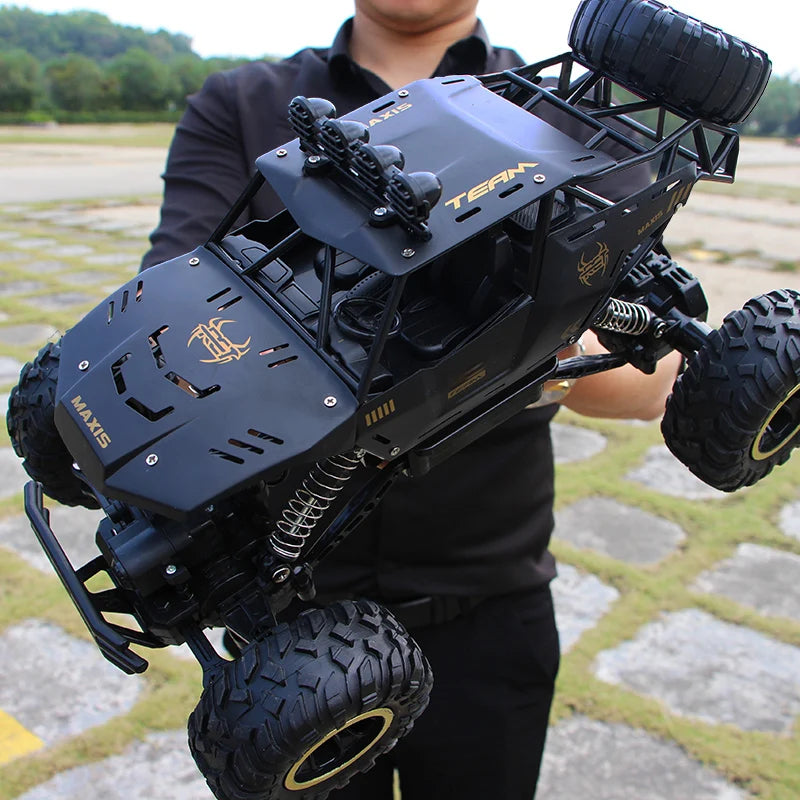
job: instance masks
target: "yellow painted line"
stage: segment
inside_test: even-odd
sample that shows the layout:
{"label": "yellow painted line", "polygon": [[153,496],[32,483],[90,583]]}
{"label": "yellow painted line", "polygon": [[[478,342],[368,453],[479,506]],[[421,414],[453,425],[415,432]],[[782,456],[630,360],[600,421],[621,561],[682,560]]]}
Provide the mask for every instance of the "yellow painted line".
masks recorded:
{"label": "yellow painted line", "polygon": [[11,716],[0,710],[0,765],[8,763],[17,758],[33,752],[43,747],[45,742],[24,727]]}

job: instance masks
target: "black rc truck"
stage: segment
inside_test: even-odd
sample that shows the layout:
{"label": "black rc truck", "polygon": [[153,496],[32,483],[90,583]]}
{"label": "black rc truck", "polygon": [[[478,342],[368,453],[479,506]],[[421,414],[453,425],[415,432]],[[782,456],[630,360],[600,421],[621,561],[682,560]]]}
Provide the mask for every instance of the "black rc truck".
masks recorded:
{"label": "black rc truck", "polygon": [[[661,242],[665,228],[699,179],[732,182],[739,149],[735,129],[761,97],[771,70],[765,52],[652,0],[582,0],[570,30],[570,52],[533,65],[483,77],[458,76],[417,81],[341,118],[325,99],[296,97],[287,109],[297,139],[258,158],[254,178],[204,246],[134,277],[23,369],[7,417],[11,439],[33,481],[25,486],[25,507],[35,533],[104,656],[127,673],[142,672],[148,663],[129,646],[161,647],[187,642],[204,671],[204,691],[189,721],[189,746],[215,797],[227,800],[324,797],[393,746],[426,707],[433,675],[419,647],[390,613],[372,601],[345,600],[295,613],[298,603],[314,598],[314,567],[368,514],[399,475],[420,476],[542,396],[542,386],[629,364],[649,373],[666,353],[678,349],[687,362],[668,402],[661,429],[668,446],[700,479],[727,492],[755,482],[788,458],[800,432],[800,294],[782,289],[751,299],[713,331],[706,323],[707,303],[698,281],[669,257]],[[103,509],[96,559],[74,570],[49,525],[42,493],[62,503]],[[234,222],[267,180],[287,209],[234,230]],[[558,358],[591,327],[609,353]],[[638,171],[648,178],[624,199],[608,199],[609,181]],[[238,658],[222,660],[203,632],[223,626]],[[109,589],[86,588],[100,575]]]}

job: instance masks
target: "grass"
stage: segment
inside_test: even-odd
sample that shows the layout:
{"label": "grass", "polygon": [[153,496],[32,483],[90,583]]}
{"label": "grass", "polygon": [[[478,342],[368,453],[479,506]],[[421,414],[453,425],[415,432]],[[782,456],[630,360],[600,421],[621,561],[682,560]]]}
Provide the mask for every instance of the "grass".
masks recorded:
{"label": "grass", "polygon": [[0,145],[41,144],[57,144],[130,147],[152,147],[167,148],[171,140],[175,125],[168,123],[145,123],[139,124],[122,123],[114,125],[60,125],[52,127],[36,127],[0,126]]}

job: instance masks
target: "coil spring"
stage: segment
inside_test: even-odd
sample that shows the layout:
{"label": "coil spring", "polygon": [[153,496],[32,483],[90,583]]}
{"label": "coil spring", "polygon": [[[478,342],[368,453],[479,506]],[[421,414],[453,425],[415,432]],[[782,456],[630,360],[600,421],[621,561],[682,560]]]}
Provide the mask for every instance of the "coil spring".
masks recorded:
{"label": "coil spring", "polygon": [[611,298],[607,306],[594,322],[592,326],[624,334],[637,335],[645,333],[650,326],[653,316],[649,308],[640,304],[620,300],[616,298]]}
{"label": "coil spring", "polygon": [[359,449],[336,455],[316,464],[306,477],[282,512],[281,517],[276,523],[276,529],[269,537],[271,547],[279,555],[290,560],[297,560],[308,537],[333,501],[360,465],[365,451]]}

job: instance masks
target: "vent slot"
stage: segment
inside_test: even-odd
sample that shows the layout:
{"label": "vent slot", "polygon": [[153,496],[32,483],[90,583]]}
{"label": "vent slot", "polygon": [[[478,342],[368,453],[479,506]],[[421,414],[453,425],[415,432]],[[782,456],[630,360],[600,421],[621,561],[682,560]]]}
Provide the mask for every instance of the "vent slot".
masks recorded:
{"label": "vent slot", "polygon": [[168,380],[193,398],[202,399],[218,391],[221,387],[217,384],[211,386],[204,389],[199,388],[186,379],[176,373],[171,371],[165,375]]}
{"label": "vent slot", "polygon": [[120,395],[126,391],[126,386],[124,378],[122,374],[122,365],[131,357],[131,353],[127,353],[117,360],[111,367],[111,371],[117,392]]}
{"label": "vent slot", "polygon": [[114,301],[109,301],[107,309],[107,324],[110,324],[113,318],[114,314],[114,305],[115,307]]}
{"label": "vent slot", "polygon": [[272,368],[280,366],[297,360],[298,356],[290,356],[290,357],[277,361],[268,364],[268,368]]}
{"label": "vent slot", "polygon": [[374,440],[383,445],[387,445],[391,443],[391,440],[379,434],[373,436]]}
{"label": "vent slot", "polygon": [[455,78],[443,81],[442,80],[442,85],[448,85],[457,83],[465,81],[464,80],[464,78]]}
{"label": "vent slot", "polygon": [[153,410],[140,401],[134,398],[130,398],[125,401],[126,405],[146,419],[151,422],[156,422],[174,411],[174,406],[168,406],[158,411]]}
{"label": "vent slot", "polygon": [[241,300],[242,298],[241,296],[237,296],[218,307],[217,311],[224,311],[232,306]]}
{"label": "vent slot", "polygon": [[270,354],[277,351],[289,347],[288,342],[277,346],[265,349],[259,352],[259,355],[262,356]]}
{"label": "vent slot", "polygon": [[231,291],[231,287],[228,287],[208,297],[206,302],[212,302],[218,299],[227,293]]}
{"label": "vent slot", "polygon": [[159,340],[160,336],[170,329],[168,325],[165,325],[152,333],[148,338],[152,354],[158,368],[160,369],[164,367],[166,362]]}
{"label": "vent slot", "polygon": [[230,438],[227,443],[258,455],[263,455],[264,449],[237,439]]}
{"label": "vent slot", "polygon": [[265,441],[278,445],[284,445],[284,440],[273,436],[255,429],[248,429],[247,434]]}
{"label": "vent slot", "polygon": [[227,461],[241,465],[244,464],[244,459],[238,456],[214,448],[209,449],[209,453],[222,459]]}
{"label": "vent slot", "polygon": [[129,290],[124,290],[121,304],[120,309],[120,313],[124,313],[127,307],[129,298]]}
{"label": "vent slot", "polygon": [[463,222],[481,212],[481,207],[477,206],[455,218],[455,222],[459,223]]}
{"label": "vent slot", "polygon": [[386,109],[395,104],[395,100],[389,100],[389,101],[371,110],[374,115],[375,114]]}
{"label": "vent slot", "polygon": [[142,297],[143,291],[143,281],[139,280],[137,283],[136,293],[135,298],[136,302],[140,302]]}
{"label": "vent slot", "polygon": [[499,198],[504,198],[509,196],[517,191],[523,187],[523,183],[518,183],[498,194]]}

